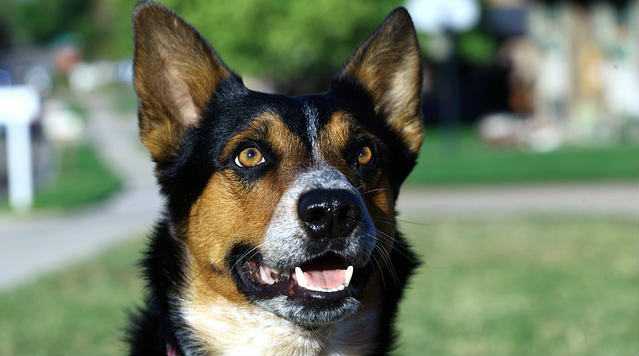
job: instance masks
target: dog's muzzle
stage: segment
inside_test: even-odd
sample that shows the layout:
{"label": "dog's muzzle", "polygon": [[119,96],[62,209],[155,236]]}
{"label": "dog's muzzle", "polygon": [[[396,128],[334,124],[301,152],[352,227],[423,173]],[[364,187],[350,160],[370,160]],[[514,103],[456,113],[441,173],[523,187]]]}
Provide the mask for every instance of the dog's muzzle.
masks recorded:
{"label": "dog's muzzle", "polygon": [[302,323],[315,325],[335,321],[356,311],[359,306],[358,297],[367,278],[370,259],[377,239],[373,223],[360,193],[341,173],[333,169],[322,169],[301,174],[288,191],[284,193],[274,213],[263,242],[259,247],[239,246],[231,259],[236,284],[247,296],[259,305],[282,316]]}

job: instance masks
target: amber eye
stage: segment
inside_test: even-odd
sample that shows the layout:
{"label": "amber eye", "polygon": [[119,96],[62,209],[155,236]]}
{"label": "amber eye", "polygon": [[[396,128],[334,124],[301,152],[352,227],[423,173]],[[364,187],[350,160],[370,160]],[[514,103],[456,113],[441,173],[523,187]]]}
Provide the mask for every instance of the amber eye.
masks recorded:
{"label": "amber eye", "polygon": [[368,146],[363,146],[358,150],[357,155],[357,163],[361,166],[366,166],[371,164],[373,160],[373,154],[372,149]]}
{"label": "amber eye", "polygon": [[265,163],[265,159],[261,153],[257,148],[253,147],[249,147],[244,149],[243,149],[235,159],[235,164],[240,167],[248,168],[257,166],[263,163]]}

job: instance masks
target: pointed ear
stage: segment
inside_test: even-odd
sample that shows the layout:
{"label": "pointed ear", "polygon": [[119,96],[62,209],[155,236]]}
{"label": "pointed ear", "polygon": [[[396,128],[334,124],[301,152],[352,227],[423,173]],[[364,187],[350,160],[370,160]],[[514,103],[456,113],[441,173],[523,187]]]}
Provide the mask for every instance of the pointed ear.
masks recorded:
{"label": "pointed ear", "polygon": [[420,149],[423,138],[422,121],[420,111],[420,101],[422,76],[420,56],[417,38],[410,16],[406,10],[400,7],[391,12],[384,21],[360,46],[345,66],[341,75],[355,77],[371,95],[375,108],[375,112],[384,119],[389,127],[397,132],[412,152],[417,153]]}
{"label": "pointed ear", "polygon": [[134,65],[134,75],[135,87],[139,100],[138,114],[141,139],[155,161],[161,161],[175,156],[180,143],[181,136],[189,126],[197,126],[208,101],[220,82],[233,75],[198,32],[171,10],[159,4],[151,2],[143,2],[137,5],[133,13],[133,26],[135,46]]}

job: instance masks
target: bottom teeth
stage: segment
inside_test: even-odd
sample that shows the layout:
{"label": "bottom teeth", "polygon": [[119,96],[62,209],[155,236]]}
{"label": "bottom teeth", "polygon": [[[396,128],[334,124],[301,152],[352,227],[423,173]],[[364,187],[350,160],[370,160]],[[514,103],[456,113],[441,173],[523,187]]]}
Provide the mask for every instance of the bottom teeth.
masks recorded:
{"label": "bottom teeth", "polygon": [[320,287],[310,286],[302,286],[306,289],[322,292],[334,292],[343,290],[345,288],[343,284],[342,284],[337,287],[330,289],[324,289]]}

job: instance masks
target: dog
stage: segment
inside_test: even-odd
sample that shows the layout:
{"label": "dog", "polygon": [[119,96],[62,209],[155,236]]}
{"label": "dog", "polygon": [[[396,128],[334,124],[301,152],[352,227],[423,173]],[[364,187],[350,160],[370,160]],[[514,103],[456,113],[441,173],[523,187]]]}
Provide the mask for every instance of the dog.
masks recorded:
{"label": "dog", "polygon": [[395,334],[393,325],[399,301],[418,260],[396,228],[395,205],[401,185],[415,165],[424,134],[420,109],[421,67],[417,37],[408,11],[397,7],[355,51],[324,93],[292,97],[250,91],[199,33],[173,11],[155,2],[137,4],[132,15],[135,47],[134,74],[140,137],[155,164],[155,173],[165,201],[164,214],[154,229],[142,264],[148,287],[144,306],[133,315],[128,335],[131,355],[321,355],[383,355],[392,349]]}

